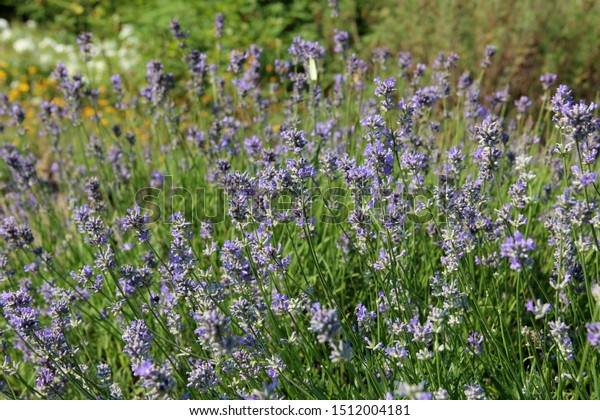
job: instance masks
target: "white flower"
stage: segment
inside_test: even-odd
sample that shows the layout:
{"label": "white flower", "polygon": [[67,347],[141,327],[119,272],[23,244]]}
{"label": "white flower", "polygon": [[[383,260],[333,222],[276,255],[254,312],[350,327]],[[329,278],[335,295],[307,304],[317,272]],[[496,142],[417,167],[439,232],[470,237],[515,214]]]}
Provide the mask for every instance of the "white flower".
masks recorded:
{"label": "white flower", "polygon": [[53,45],[55,53],[61,54],[65,53],[68,47],[62,44],[55,44]]}
{"label": "white flower", "polygon": [[52,55],[48,53],[43,53],[39,55],[39,62],[41,66],[48,67],[54,64],[54,60]]}
{"label": "white flower", "polygon": [[4,28],[0,34],[0,40],[4,42],[5,42],[11,39],[13,35],[13,33],[11,29],[9,28]]}
{"label": "white flower", "polygon": [[600,285],[598,284],[593,284],[591,287],[591,292],[594,299],[599,306],[600,304]]}
{"label": "white flower", "polygon": [[34,51],[35,47],[35,44],[32,39],[28,38],[20,38],[13,43],[13,47],[15,51],[19,54],[23,54],[22,53]]}
{"label": "white flower", "polygon": [[96,75],[100,75],[106,71],[106,65],[104,61],[95,60],[90,62],[89,63],[90,71]]}
{"label": "white flower", "polygon": [[57,44],[56,41],[49,37],[44,37],[39,43],[39,47],[43,49],[46,48],[48,48],[55,49]]}
{"label": "white flower", "polygon": [[120,33],[119,34],[119,38],[123,40],[129,38],[134,33],[134,29],[132,25],[126,24],[124,24],[121,29]]}

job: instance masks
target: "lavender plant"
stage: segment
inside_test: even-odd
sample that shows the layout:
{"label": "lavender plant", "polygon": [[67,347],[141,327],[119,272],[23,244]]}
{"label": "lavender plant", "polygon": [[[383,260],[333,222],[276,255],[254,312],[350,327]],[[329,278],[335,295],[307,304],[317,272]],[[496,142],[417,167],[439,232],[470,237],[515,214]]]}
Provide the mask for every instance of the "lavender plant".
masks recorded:
{"label": "lavender plant", "polygon": [[[59,62],[53,74],[59,95],[39,101],[35,111],[4,94],[1,98],[0,197],[0,390],[6,398],[175,399],[303,398],[530,399],[600,398],[599,195],[597,180],[600,121],[595,104],[578,103],[552,73],[540,76],[545,96],[512,98],[505,87],[487,97],[480,84],[498,51],[486,46],[476,79],[461,67],[458,54],[440,53],[431,64],[413,63],[411,53],[379,48],[366,58],[352,49],[348,32],[336,28],[332,45],[299,37],[272,63],[266,61],[259,46],[230,51],[227,63],[193,47],[188,30],[175,20],[171,22],[172,47],[180,53],[184,73],[169,69],[158,59],[148,63],[144,87],[128,86],[127,75],[113,74],[106,86],[84,74],[71,74]],[[94,38],[88,32],[78,38],[84,64],[94,52]],[[225,16],[215,17],[215,42],[220,53]],[[331,14],[338,15],[337,2],[331,2]]]}

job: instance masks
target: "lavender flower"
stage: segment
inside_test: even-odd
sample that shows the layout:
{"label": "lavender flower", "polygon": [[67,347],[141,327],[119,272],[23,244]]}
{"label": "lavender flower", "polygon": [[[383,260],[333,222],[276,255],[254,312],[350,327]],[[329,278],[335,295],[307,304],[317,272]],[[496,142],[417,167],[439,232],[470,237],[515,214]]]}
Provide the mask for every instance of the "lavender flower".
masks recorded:
{"label": "lavender flower", "polygon": [[382,82],[380,78],[376,78],[375,81],[376,88],[375,89],[375,96],[380,97],[387,97],[397,90],[396,87],[396,80],[393,78],[389,78]]}
{"label": "lavender flower", "polygon": [[77,43],[79,44],[81,53],[82,53],[85,61],[91,61],[91,54],[92,50],[91,48],[93,39],[93,35],[89,32],[80,33],[77,37]]}
{"label": "lavender flower", "polygon": [[334,38],[333,36],[334,44],[334,52],[341,53],[349,49],[349,43],[348,45],[349,36],[348,32],[344,31],[340,31],[336,28],[334,31]]}
{"label": "lavender flower", "polygon": [[150,231],[146,226],[150,221],[149,217],[147,213],[143,213],[140,207],[136,204],[133,209],[128,209],[127,211],[128,215],[122,219],[120,224],[123,231],[134,230],[141,244],[142,243],[148,241],[150,235]]}
{"label": "lavender flower", "polygon": [[117,95],[122,95],[123,86],[122,85],[122,79],[121,75],[118,74],[114,74],[110,76],[110,81],[114,90]]}
{"label": "lavender flower", "polygon": [[173,36],[176,40],[180,41],[180,48],[185,48],[185,43],[183,40],[188,37],[189,37],[189,31],[183,31],[181,27],[180,22],[176,19],[174,19],[170,21],[170,26],[171,32]]}
{"label": "lavender flower", "polygon": [[475,331],[469,336],[468,340],[468,345],[466,349],[467,353],[475,355],[481,354],[483,352],[482,345],[484,341],[484,337],[479,332]]}
{"label": "lavender flower", "polygon": [[595,348],[600,352],[600,321],[595,323],[586,323],[587,335],[587,339],[590,345]]}
{"label": "lavender flower", "polygon": [[548,325],[550,329],[550,333],[556,344],[559,351],[563,358],[571,361],[574,357],[574,353],[573,344],[569,336],[570,328],[559,318],[556,322],[552,321],[548,322]]}
{"label": "lavender flower", "polygon": [[533,259],[530,258],[530,253],[536,249],[536,247],[532,238],[526,238],[519,231],[515,231],[514,236],[506,238],[505,242],[501,246],[501,256],[509,258],[510,266],[511,270],[520,271],[524,267],[531,267],[533,263]]}
{"label": "lavender flower", "polygon": [[306,41],[300,37],[295,37],[288,51],[293,58],[296,62],[300,60],[304,63],[307,68],[309,60],[312,59],[316,62],[324,58],[325,54],[325,49],[317,42]]}
{"label": "lavender flower", "polygon": [[33,234],[28,224],[25,223],[21,224],[16,223],[14,216],[10,216],[3,219],[2,223],[0,226],[0,235],[12,248],[23,248],[28,246],[33,242],[34,238]]}
{"label": "lavender flower", "polygon": [[594,116],[597,106],[594,102],[587,105],[582,101],[578,104],[566,100],[561,106],[559,115],[555,115],[555,119],[558,127],[562,130],[564,134],[576,141],[582,141],[586,139],[588,135],[598,130],[598,123]]}
{"label": "lavender flower", "polygon": [[145,320],[133,320],[124,330],[122,337],[125,343],[125,346],[122,351],[130,357],[134,365],[140,361],[148,358],[150,347],[154,338],[152,333],[150,333],[144,321]]}
{"label": "lavender flower", "polygon": [[215,15],[214,26],[215,34],[216,38],[221,38],[223,34],[223,29],[224,25],[225,17],[222,13],[218,13]]}
{"label": "lavender flower", "polygon": [[33,300],[27,291],[22,286],[17,292],[4,292],[0,293],[0,306],[2,307],[4,315],[8,322],[17,332],[23,336],[30,336],[38,329],[39,321],[39,311],[32,307]]}
{"label": "lavender flower", "polygon": [[66,68],[60,61],[53,71],[51,75],[57,80],[59,89],[61,90],[68,104],[68,118],[72,121],[73,125],[80,125],[80,112],[82,105],[82,101],[84,92],[84,88],[86,84],[83,80],[83,76],[79,73],[77,73],[70,78]]}
{"label": "lavender flower", "polygon": [[394,162],[394,157],[391,148],[385,146],[380,140],[377,140],[373,143],[367,143],[364,154],[367,159],[368,165],[374,170],[381,175],[391,175],[392,173]]}
{"label": "lavender flower", "polygon": [[79,272],[71,271],[70,276],[75,280],[76,280],[79,286],[84,286],[97,293],[101,291],[102,287],[102,275],[94,275],[93,268],[89,265],[85,265]]}
{"label": "lavender flower", "polygon": [[480,66],[484,68],[488,68],[492,65],[491,58],[495,55],[497,51],[495,46],[491,45],[489,45],[485,47],[484,55],[480,63]]}
{"label": "lavender flower", "polygon": [[578,166],[574,165],[571,169],[573,177],[572,184],[575,191],[580,191],[584,189],[588,186],[595,183],[597,178],[597,172],[589,172],[585,171],[585,172],[580,171]]}
{"label": "lavender flower", "polygon": [[215,368],[213,361],[207,361],[197,360],[193,370],[189,372],[188,377],[189,382],[188,382],[187,386],[196,389],[199,393],[203,394],[214,390],[216,386],[220,383],[220,379]]}
{"label": "lavender flower", "polygon": [[334,18],[339,17],[339,0],[328,0],[328,4],[330,11],[330,16]]}
{"label": "lavender flower", "polygon": [[465,390],[464,393],[468,400],[483,400],[487,399],[485,391],[480,385],[473,381],[469,384],[464,386]]}
{"label": "lavender flower", "polygon": [[373,51],[373,56],[372,54],[371,60],[374,64],[379,65],[382,70],[386,70],[386,64],[390,56],[390,52],[389,48],[385,47],[378,47],[380,48],[375,48]]}
{"label": "lavender flower", "polygon": [[335,337],[339,334],[341,326],[337,318],[337,309],[328,309],[322,308],[320,303],[317,302],[312,306],[311,311],[312,316],[309,329],[317,334],[317,339],[319,343],[323,343],[332,342]]}
{"label": "lavender flower", "polygon": [[552,73],[544,73],[539,79],[542,84],[543,89],[545,90],[549,90],[554,83],[555,83],[557,79],[557,75]]}
{"label": "lavender flower", "polygon": [[242,51],[232,50],[230,54],[230,58],[229,63],[228,70],[235,74],[239,73],[241,70],[248,57],[247,51]]}
{"label": "lavender flower", "polygon": [[204,93],[204,87],[209,70],[209,68],[206,55],[201,53],[197,49],[192,49],[185,58],[185,63],[192,76],[191,80],[188,80],[187,87],[201,97]]}
{"label": "lavender flower", "polygon": [[157,107],[164,103],[170,90],[174,87],[174,76],[170,73],[164,73],[162,63],[158,61],[150,61],[147,65],[147,70],[146,77],[149,84],[141,90],[140,93],[148,102],[153,107]]}
{"label": "lavender flower", "polygon": [[525,113],[525,112],[532,104],[531,100],[526,96],[521,96],[516,102],[515,100],[515,105],[520,113]]}
{"label": "lavender flower", "polygon": [[542,304],[542,302],[538,299],[535,304],[531,299],[525,305],[528,312],[532,312],[535,316],[535,319],[538,320],[543,318],[551,311],[552,307],[549,303]]}
{"label": "lavender flower", "polygon": [[398,66],[400,69],[400,77],[405,79],[408,75],[408,70],[412,63],[412,54],[408,52],[404,51],[403,51],[399,53],[398,60]]}
{"label": "lavender flower", "polygon": [[168,397],[170,393],[174,390],[176,383],[168,367],[157,365],[150,359],[146,359],[136,364],[133,368],[133,373],[142,380],[142,385],[146,390],[147,399],[156,399]]}
{"label": "lavender flower", "polygon": [[296,153],[300,153],[306,145],[308,143],[306,139],[306,133],[302,130],[298,130],[292,127],[288,129],[282,130],[281,134],[281,138],[285,141],[290,150],[292,150]]}
{"label": "lavender flower", "polygon": [[433,396],[431,392],[425,392],[425,383],[423,382],[417,385],[411,385],[406,382],[396,382],[394,392],[386,399],[391,399],[394,397],[403,399],[416,400],[431,400]]}

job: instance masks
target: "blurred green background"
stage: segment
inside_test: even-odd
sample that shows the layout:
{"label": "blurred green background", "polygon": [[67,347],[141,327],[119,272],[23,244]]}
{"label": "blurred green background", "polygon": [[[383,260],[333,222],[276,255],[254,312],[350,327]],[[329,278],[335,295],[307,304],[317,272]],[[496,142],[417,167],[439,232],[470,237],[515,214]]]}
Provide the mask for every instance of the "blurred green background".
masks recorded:
{"label": "blurred green background", "polygon": [[136,34],[143,42],[142,54],[147,60],[163,53],[168,58],[169,20],[178,17],[183,27],[191,31],[190,45],[214,51],[213,18],[219,11],[227,17],[223,42],[225,50],[243,47],[256,42],[274,57],[278,48],[286,48],[295,35],[332,44],[333,28],[349,31],[354,49],[367,56],[374,47],[388,46],[393,54],[403,50],[412,52],[416,61],[430,64],[439,51],[457,52],[462,56],[462,67],[476,68],[485,45],[494,43],[498,48],[495,64],[485,79],[488,88],[509,85],[513,97],[539,89],[538,76],[546,71],[558,73],[560,82],[568,83],[580,97],[594,98],[600,88],[600,0],[340,0],[340,17],[331,17],[327,0],[276,1],[272,0],[224,0],[220,1],[146,0],[71,1],[67,0],[3,0],[0,6],[0,14],[11,23],[35,20],[40,31],[75,35],[83,30],[94,32],[99,38],[111,38],[125,24],[132,24]]}

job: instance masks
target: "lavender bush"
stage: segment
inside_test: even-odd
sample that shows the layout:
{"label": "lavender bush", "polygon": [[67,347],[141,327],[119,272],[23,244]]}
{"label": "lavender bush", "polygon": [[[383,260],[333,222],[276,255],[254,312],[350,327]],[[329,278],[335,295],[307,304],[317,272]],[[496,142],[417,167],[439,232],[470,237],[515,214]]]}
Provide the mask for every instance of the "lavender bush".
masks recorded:
{"label": "lavender bush", "polygon": [[[166,67],[158,59],[148,62],[145,85],[131,86],[126,75],[114,74],[106,85],[57,63],[48,95],[23,103],[7,94],[1,95],[0,238],[0,390],[6,398],[174,399],[311,398],[526,399],[600,398],[600,276],[597,156],[600,145],[600,125],[595,104],[578,102],[553,74],[540,75],[545,96],[512,98],[505,87],[487,96],[479,89],[497,51],[491,44],[482,51],[481,66],[471,72],[461,68],[459,55],[440,53],[430,65],[413,62],[411,54],[381,48],[364,57],[353,51],[348,33],[336,29],[332,44],[298,38],[273,62],[265,62],[260,45],[220,54],[215,62],[188,42],[189,30],[173,20],[171,42],[180,53],[185,76]],[[87,32],[78,38],[83,68],[94,53],[94,37]],[[226,20],[221,14],[215,18],[215,41],[218,45]]]}

